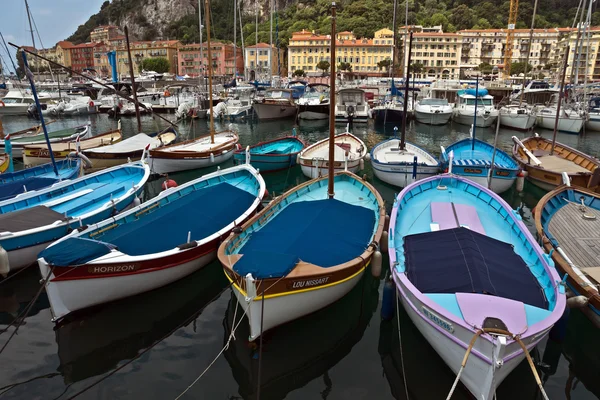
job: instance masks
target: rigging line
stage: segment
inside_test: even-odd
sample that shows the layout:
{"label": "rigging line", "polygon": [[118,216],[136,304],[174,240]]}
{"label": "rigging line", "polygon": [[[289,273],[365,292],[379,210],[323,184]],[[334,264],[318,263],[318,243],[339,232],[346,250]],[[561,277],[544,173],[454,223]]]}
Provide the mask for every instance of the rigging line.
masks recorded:
{"label": "rigging line", "polygon": [[[178,330],[192,321],[203,312],[205,308],[212,303],[231,287],[232,283],[230,283],[206,304],[206,305],[189,317],[187,319],[158,340],[150,346],[139,353],[134,357],[109,373],[68,398],[67,400],[71,400],[86,392],[90,389],[103,381],[139,358],[150,350],[173,334]],[[57,398],[53,400],[58,400],[58,396]]]}
{"label": "rigging line", "polygon": [[[6,278],[1,281],[0,282],[0,287],[6,282],[18,275],[29,268],[33,265],[35,265],[35,263],[33,263],[23,268],[12,274]],[[1,391],[1,387],[0,389]]]}
{"label": "rigging line", "polygon": [[396,311],[397,318],[398,334],[400,354],[402,371],[403,375],[403,380],[406,398],[408,400],[409,400],[409,396],[407,387],[407,383],[405,366],[403,357],[402,338],[401,333],[400,314],[399,297],[396,291]]}
{"label": "rigging line", "polygon": [[265,290],[262,291],[261,308],[260,334],[259,343],[258,369],[257,386],[257,400],[260,400],[261,386],[262,357],[263,338],[264,334],[263,330],[264,316],[264,304],[265,300],[264,298],[265,294]]}
{"label": "rigging line", "polygon": [[50,373],[34,377],[27,380],[8,385],[4,386],[5,387],[0,387],[0,390],[4,391],[0,392],[0,396],[4,395],[6,393],[15,387],[26,384],[35,380],[39,379],[48,378],[52,378],[61,374],[57,372],[52,372],[54,373]]}
{"label": "rigging line", "polygon": [[23,323],[25,319],[45,287],[46,284],[50,278],[52,274],[54,267],[52,267],[48,274],[42,283],[38,291],[34,297],[30,302],[27,308],[25,313],[22,318],[16,326],[15,329],[6,342],[0,350],[0,355],[3,352],[17,332],[19,328]]}

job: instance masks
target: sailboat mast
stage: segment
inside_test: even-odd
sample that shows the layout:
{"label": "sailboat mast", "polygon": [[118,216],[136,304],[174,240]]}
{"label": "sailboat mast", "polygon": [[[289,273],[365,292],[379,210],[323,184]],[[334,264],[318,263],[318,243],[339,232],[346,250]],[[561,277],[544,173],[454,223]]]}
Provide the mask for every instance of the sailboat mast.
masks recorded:
{"label": "sailboat mast", "polygon": [[234,81],[238,82],[237,81],[237,26],[236,28],[237,22],[237,0],[234,0],[234,35],[233,58],[233,62],[234,66],[233,70],[234,74]]}
{"label": "sailboat mast", "polygon": [[567,44],[563,64],[561,82],[558,102],[557,107],[557,111],[555,119],[555,123],[554,127],[552,143],[550,155],[553,155],[554,150],[555,146],[557,133],[560,114],[562,100],[564,96],[565,87],[566,71],[568,63],[568,59],[570,48],[569,44]]}
{"label": "sailboat mast", "polygon": [[203,75],[204,77],[203,70],[203,65],[202,65],[204,61],[203,56],[203,42],[202,23],[201,0],[198,0],[198,7],[199,23],[200,55],[199,88],[200,90],[202,86]]}
{"label": "sailboat mast", "polygon": [[478,92],[479,84],[478,80],[479,76],[477,74],[476,79],[475,99],[475,103],[473,123],[471,130],[471,136],[472,150],[474,150],[475,139],[476,127],[476,122],[477,114],[478,102],[479,90]]}
{"label": "sailboat mast", "polygon": [[270,0],[270,45],[268,61],[269,74],[271,83],[272,87],[273,85],[272,67],[273,51],[273,5],[274,0]]}
{"label": "sailboat mast", "polygon": [[393,83],[395,70],[395,65],[397,53],[396,48],[397,50],[397,0],[394,0],[393,7],[393,16],[392,29],[393,33],[392,48],[391,72],[392,81]]}
{"label": "sailboat mast", "polygon": [[528,69],[528,65],[532,42],[533,42],[533,38],[535,22],[536,12],[537,8],[538,0],[535,0],[534,3],[532,20],[529,37],[529,43],[526,57],[525,66],[524,78],[523,79],[520,97],[519,103],[519,107],[521,107],[523,101],[525,88],[525,83],[527,75]]}
{"label": "sailboat mast", "polygon": [[410,71],[411,55],[413,35],[412,29],[409,34],[409,38],[408,57],[406,73],[405,80],[405,96],[403,104],[402,135],[401,133],[400,149],[403,150],[405,149],[405,142],[408,113],[409,84],[410,76]]}
{"label": "sailboat mast", "polygon": [[335,155],[334,151],[335,129],[335,114],[334,110],[336,99],[335,101],[336,67],[336,4],[334,0],[332,3],[332,12],[330,52],[331,57],[330,70],[330,95],[329,130],[329,145],[328,168],[328,196],[330,199],[334,198],[334,163]]}
{"label": "sailboat mast", "polygon": [[259,63],[258,56],[258,0],[256,0],[255,3],[255,81],[258,81],[258,61]]}
{"label": "sailboat mast", "polygon": [[210,126],[210,131],[211,143],[214,144],[214,120],[213,109],[212,76],[212,62],[210,30],[210,9],[209,0],[205,0],[205,18],[207,30],[207,50],[208,66],[209,102]]}
{"label": "sailboat mast", "polygon": [[25,1],[26,11],[27,13],[30,30],[31,37],[33,46],[34,48],[36,47],[35,42],[34,35],[34,31],[32,26],[32,22],[30,10],[27,0],[23,0]]}

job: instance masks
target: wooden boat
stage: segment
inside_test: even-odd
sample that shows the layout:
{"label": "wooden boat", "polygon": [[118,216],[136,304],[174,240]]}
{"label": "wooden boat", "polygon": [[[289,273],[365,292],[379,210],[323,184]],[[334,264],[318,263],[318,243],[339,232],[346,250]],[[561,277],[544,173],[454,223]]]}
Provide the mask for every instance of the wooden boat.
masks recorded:
{"label": "wooden boat", "polygon": [[600,266],[598,262],[600,251],[597,245],[600,241],[600,195],[587,189],[569,186],[559,187],[545,195],[538,203],[534,210],[535,225],[543,247],[552,257],[561,276],[567,274],[567,284],[575,296],[584,296],[587,300],[587,310],[583,310],[597,326],[600,322],[600,298],[599,294],[600,274]]}
{"label": "wooden boat", "polygon": [[265,183],[259,173],[251,165],[241,165],[215,172],[162,192],[156,197],[120,215],[89,226],[84,230],[75,230],[40,253],[38,263],[43,277],[50,275],[46,288],[54,319],[57,320],[74,311],[156,289],[187,276],[214,260],[218,246],[234,227],[241,224],[256,212],[265,192]]}
{"label": "wooden boat", "polygon": [[58,175],[55,173],[53,165],[49,163],[9,173],[7,172],[0,175],[0,201],[6,200],[30,191],[34,191],[41,190],[62,181],[75,179],[83,174],[83,169],[82,160],[77,157],[68,157],[67,159],[61,160],[56,162]]}
{"label": "wooden boat", "polygon": [[246,154],[250,153],[250,163],[261,172],[267,172],[280,170],[289,168],[296,165],[297,156],[305,146],[304,142],[293,135],[259,143],[248,148],[248,152],[242,148],[234,152],[234,164],[241,164],[245,162]]}
{"label": "wooden boat", "polygon": [[[452,163],[451,170],[453,174],[459,175],[471,180],[483,186],[488,187],[488,181],[493,169],[490,188],[496,193],[502,193],[510,189],[516,179],[519,172],[519,165],[505,152],[483,141],[472,138],[467,138],[454,143],[447,148],[442,147],[442,168],[449,168],[449,164]],[[449,159],[452,152],[452,160]]]}
{"label": "wooden boat", "polygon": [[[379,280],[366,273],[361,281],[345,296],[331,305],[308,316],[281,326],[272,331],[267,341],[263,342],[260,387],[260,398],[283,399],[295,390],[301,388],[325,374],[348,356],[354,347],[362,338],[377,309],[379,298]],[[239,386],[237,392],[244,399],[256,399],[258,395],[258,348],[248,346],[246,339],[250,333],[247,324],[241,323],[235,331],[235,335],[224,353],[226,359]],[[243,316],[236,299],[232,294],[223,322],[224,330],[224,343],[228,340],[233,330]],[[319,337],[318,341],[313,339]]]}
{"label": "wooden boat", "polygon": [[167,146],[150,150],[150,157],[149,162],[153,173],[161,174],[194,169],[204,168],[220,164],[232,158],[234,151],[239,140],[237,133],[230,131],[224,131],[210,135],[205,135],[198,138]]}
{"label": "wooden boat", "polygon": [[177,139],[177,132],[172,128],[168,128],[164,131],[151,134],[138,133],[138,134],[114,144],[88,149],[82,152],[90,161],[92,165],[91,170],[99,170],[127,163],[131,160],[137,160],[141,158],[145,148],[149,146],[150,150],[171,144]]}
{"label": "wooden boat", "polygon": [[[122,138],[121,128],[114,130],[82,140],[58,143],[52,144],[52,150],[55,160],[59,160],[67,158],[71,153],[91,149],[110,145],[119,142]],[[23,147],[23,163],[27,166],[35,166],[50,162],[50,155],[46,143],[41,144],[27,145]]]}
{"label": "wooden boat", "polygon": [[129,205],[142,190],[149,176],[149,167],[144,163],[132,163],[89,175],[70,181],[62,182],[41,190],[24,193],[8,200],[0,201],[0,244],[8,253],[8,271],[0,271],[4,273],[28,266],[36,260],[38,253],[51,243],[67,234],[76,227],[104,220],[115,215]]}
{"label": "wooden boat", "polygon": [[549,191],[562,184],[562,173],[566,171],[573,186],[588,187],[598,186],[596,179],[592,179],[600,165],[599,160],[580,151],[560,143],[556,141],[554,151],[551,155],[552,141],[536,135],[521,141],[513,135],[514,144],[512,153],[522,169],[527,172],[527,177],[532,183],[541,188]]}
{"label": "wooden boat", "polygon": [[260,120],[265,120],[291,118],[296,117],[297,113],[297,107],[292,96],[293,92],[289,89],[271,88],[265,90],[264,97],[261,101],[255,101],[252,107]]}
{"label": "wooden boat", "polygon": [[[218,250],[218,256],[227,277],[232,283],[233,291],[249,322],[249,340],[254,340],[268,330],[319,310],[342,298],[357,284],[375,253],[377,264],[381,261],[378,245],[384,230],[385,218],[385,208],[382,198],[372,186],[350,172],[335,173],[333,163],[329,163],[327,176],[306,182],[290,190],[269,203],[267,207],[224,240]],[[335,115],[330,112],[329,139],[329,159],[334,159]],[[335,104],[335,63],[330,74],[331,100]],[[335,2],[332,8],[332,37],[335,37]],[[331,57],[335,60],[335,41],[331,41]]]}
{"label": "wooden boat", "polygon": [[[363,141],[349,132],[345,132],[334,136],[334,168],[336,172],[345,171],[356,172],[364,166],[363,159],[367,153],[367,148]],[[299,161],[304,175],[311,179],[319,177],[326,173],[329,165],[329,145],[330,139],[326,138],[311,145],[302,150],[299,155]]]}
{"label": "wooden boat", "polygon": [[[551,328],[562,316],[566,304],[565,291],[548,255],[544,254],[516,211],[494,192],[461,176],[446,174],[424,179],[408,186],[400,193],[394,203],[390,220],[389,251],[390,263],[398,296],[414,324],[455,374],[471,393],[478,399],[492,399],[498,387],[506,377],[548,333]],[[462,361],[470,354],[466,364]]]}
{"label": "wooden boat", "polygon": [[5,153],[0,153],[0,173],[2,173],[6,172],[10,164],[10,162],[11,160],[9,155]]}
{"label": "wooden boat", "polygon": [[[91,135],[90,125],[88,124],[72,128],[68,128],[56,131],[48,132],[48,135],[50,143],[56,143],[74,141],[77,137],[83,139]],[[25,135],[15,138],[11,136],[12,146],[12,154],[13,158],[23,158],[23,148],[28,145],[40,144],[46,142],[43,132],[33,135]],[[5,152],[4,142],[0,142],[0,152]]]}

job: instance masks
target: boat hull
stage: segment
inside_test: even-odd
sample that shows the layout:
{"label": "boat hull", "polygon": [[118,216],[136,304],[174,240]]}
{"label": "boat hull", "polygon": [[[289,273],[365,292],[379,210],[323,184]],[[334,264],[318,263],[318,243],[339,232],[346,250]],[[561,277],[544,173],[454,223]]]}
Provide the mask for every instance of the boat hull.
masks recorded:
{"label": "boat hull", "polygon": [[349,118],[344,115],[336,115],[335,118],[335,122],[338,123],[351,123],[349,122],[358,123],[367,123],[369,118],[368,115],[355,115],[354,117],[350,118]]}
{"label": "boat hull", "polygon": [[157,174],[163,174],[173,172],[197,169],[205,168],[217,165],[226,161],[232,158],[234,153],[234,149],[230,149],[212,157],[207,157],[171,158],[159,158],[151,156],[148,161],[152,173]]}
{"label": "boat hull", "polygon": [[383,108],[381,109],[372,109],[373,117],[376,123],[380,124],[387,123],[395,123],[402,122],[404,115],[404,111],[392,108],[387,109]]}
{"label": "boat hull", "polygon": [[500,125],[513,129],[525,131],[532,129],[536,122],[537,116],[530,114],[519,114],[509,113],[507,114],[501,113],[499,117],[500,119]]}
{"label": "boat hull", "polygon": [[295,105],[285,104],[277,104],[259,103],[255,103],[253,107],[259,119],[263,120],[276,119],[280,119],[291,118],[296,117],[297,109]]}
{"label": "boat hull", "polygon": [[[340,299],[354,288],[363,275],[365,268],[362,268],[357,274],[346,280],[330,286],[321,287],[311,290],[262,299],[258,294],[255,299],[248,299],[245,294],[240,291],[239,287],[233,286],[237,300],[247,312],[247,316],[250,329],[250,335],[249,340],[254,340],[261,335],[261,319],[263,332],[283,324],[310,314],[327,306]],[[264,315],[262,311],[264,306]]]}
{"label": "boat hull", "polygon": [[[327,161],[319,160],[313,163],[312,165],[308,165],[308,163],[302,163],[301,166],[303,174],[310,179],[312,179],[328,175],[328,165]],[[337,162],[334,163],[334,173],[341,172],[346,170],[349,172],[355,173],[359,170],[360,166],[360,160],[354,160],[352,161],[348,161],[347,169],[345,168],[343,163]]]}
{"label": "boat hull", "polygon": [[596,131],[600,131],[600,115],[596,114],[591,114],[585,124],[586,131],[587,130]]}
{"label": "boat hull", "polygon": [[[491,184],[489,188],[496,193],[500,194],[510,189],[516,180],[516,171],[495,168],[494,171],[495,175],[501,174],[507,176],[497,177],[493,177],[491,180]],[[483,168],[478,168],[482,173],[477,174],[465,171],[465,169],[472,170],[476,168],[470,167],[458,166],[454,165],[452,169],[452,173],[462,176],[484,187],[488,187],[488,177],[490,173],[490,168],[487,167]]]}
{"label": "boat hull", "polygon": [[435,175],[439,173],[439,166],[417,166],[416,178],[413,178],[413,165],[401,166],[378,164],[373,166],[373,171],[375,176],[382,181],[391,185],[399,187],[404,187],[416,181]]}
{"label": "boat hull", "polygon": [[427,113],[415,110],[415,117],[417,122],[432,125],[443,125],[447,124],[452,116],[451,112],[444,113],[440,112],[436,113]]}
{"label": "boat hull", "polygon": [[[489,127],[493,125],[497,118],[497,114],[489,114],[489,116],[485,117],[479,114],[476,119],[476,127]],[[464,114],[455,112],[453,115],[453,120],[458,123],[463,125],[467,125],[469,126],[473,124],[473,115]]]}
{"label": "boat hull", "polygon": [[[578,134],[581,130],[585,121],[583,118],[558,118],[558,131],[567,133]],[[542,128],[550,130],[554,130],[555,124],[555,117],[545,116],[538,116],[537,123]]]}
{"label": "boat hull", "polygon": [[324,120],[328,118],[330,113],[326,112],[321,112],[311,109],[306,109],[308,110],[299,112],[298,117],[299,119],[310,120]]}

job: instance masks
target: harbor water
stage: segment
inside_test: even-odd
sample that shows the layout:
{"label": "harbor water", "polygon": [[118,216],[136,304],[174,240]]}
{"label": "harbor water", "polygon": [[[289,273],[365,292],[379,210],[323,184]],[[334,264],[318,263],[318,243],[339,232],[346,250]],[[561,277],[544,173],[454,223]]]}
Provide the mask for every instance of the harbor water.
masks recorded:
{"label": "harbor water", "polygon": [[[0,354],[0,398],[13,399],[175,399],[193,383],[182,399],[407,399],[445,399],[456,377],[421,335],[402,309],[391,321],[382,321],[380,314],[383,280],[373,278],[368,271],[358,285],[340,301],[318,312],[265,333],[261,350],[256,343],[248,343],[248,324],[243,320],[230,340],[232,328],[239,323],[242,312],[237,306],[220,265],[215,261],[200,271],[169,286],[87,311],[57,326],[52,322],[48,299],[42,291],[16,334]],[[600,351],[595,328],[580,312],[572,310],[565,328],[551,339],[544,340],[532,354],[550,399],[592,399],[600,397]],[[215,122],[216,130],[231,128],[238,131],[241,145],[245,146],[291,133],[295,126],[299,137],[310,144],[329,135],[327,121],[296,125],[292,120],[267,122]],[[0,284],[0,330],[4,330],[28,305],[40,289],[40,274],[36,265]],[[438,156],[441,148],[469,136],[469,127],[455,124],[434,127],[410,122],[406,139]],[[498,399],[541,399],[529,366],[525,360],[501,385],[498,392]],[[514,208],[518,209],[530,230],[536,234],[531,211],[545,192],[526,182],[524,191],[519,193],[513,188],[501,196]],[[276,196],[306,180],[298,166],[292,169],[263,175],[271,196]],[[116,128],[117,122],[103,114],[82,118],[61,119],[48,126],[52,130],[90,122],[94,135]],[[559,133],[557,140],[593,156],[600,155],[600,133],[590,132],[578,136]],[[369,149],[394,134],[393,125],[378,127],[369,125],[354,125],[352,132],[364,140]],[[180,141],[208,133],[208,120],[194,120],[179,124]],[[369,161],[363,173],[382,195],[389,210],[399,189],[375,180]],[[4,117],[3,123],[6,134],[35,124],[25,117]],[[500,129],[498,146],[509,153],[512,146],[511,136],[526,137],[525,133]],[[172,174],[168,177],[181,184],[212,170],[206,169]],[[155,132],[167,126],[158,118],[143,116],[143,132]],[[124,138],[137,134],[136,118],[122,118]],[[164,177],[147,183],[144,194],[146,199],[157,195]],[[490,143],[494,141],[494,128],[477,128],[476,137]],[[459,385],[452,399],[470,399],[466,389]],[[14,331],[12,327],[0,335],[0,347],[4,345]],[[551,138],[552,132],[536,129],[539,134]],[[384,274],[389,267],[384,255]],[[346,127],[338,125],[338,133]],[[220,168],[232,165],[231,160]]]}

